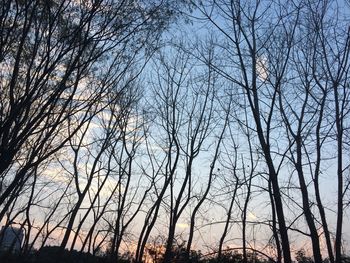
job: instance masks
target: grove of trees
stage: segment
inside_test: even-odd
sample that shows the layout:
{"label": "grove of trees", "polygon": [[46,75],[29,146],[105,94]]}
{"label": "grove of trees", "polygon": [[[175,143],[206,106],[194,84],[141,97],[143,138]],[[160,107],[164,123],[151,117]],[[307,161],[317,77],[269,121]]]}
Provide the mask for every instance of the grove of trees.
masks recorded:
{"label": "grove of trees", "polygon": [[197,0],[2,0],[0,4],[0,222],[0,245],[6,237],[4,229],[14,227],[23,230],[24,236],[19,254],[21,258],[32,258],[34,251],[54,251],[56,262],[67,262],[64,258],[69,251],[84,262],[90,262],[87,255],[102,257],[108,262],[286,262],[348,262],[350,235],[350,2],[345,0]]}

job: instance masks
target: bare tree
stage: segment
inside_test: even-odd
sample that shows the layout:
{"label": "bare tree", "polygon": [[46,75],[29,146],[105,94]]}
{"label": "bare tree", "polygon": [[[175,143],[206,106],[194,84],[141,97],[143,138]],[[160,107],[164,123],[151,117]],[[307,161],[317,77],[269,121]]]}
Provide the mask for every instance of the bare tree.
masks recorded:
{"label": "bare tree", "polygon": [[[300,230],[299,234],[305,234],[311,239],[314,261],[322,262],[318,215],[321,219],[330,261],[339,262],[341,253],[342,222],[344,205],[343,200],[346,189],[344,182],[344,170],[349,169],[344,163],[344,121],[349,113],[345,106],[349,104],[346,82],[348,78],[349,34],[347,21],[343,13],[335,3],[316,1],[312,3],[293,2],[289,5],[283,5],[279,2],[271,2],[212,1],[204,3],[194,3],[200,13],[201,18],[219,34],[220,40],[218,46],[226,56],[221,59],[227,63],[217,63],[212,66],[216,71],[241,90],[248,103],[250,114],[248,118],[255,121],[249,128],[258,138],[261,152],[268,170],[268,179],[272,211],[274,240],[281,243],[281,248],[285,262],[291,262],[291,257],[288,230],[299,231],[291,226],[303,215],[309,229],[305,231]],[[337,160],[338,196],[337,200],[336,255],[334,260],[330,232],[321,198],[319,177],[323,164],[327,163],[327,158],[321,155],[326,143],[337,143],[337,151],[335,155]],[[286,217],[283,205],[283,192],[280,184],[287,164],[294,168],[289,179],[293,181],[296,176],[301,198],[301,204],[291,199],[301,212],[295,219]],[[313,202],[317,203],[319,215],[313,210]],[[287,193],[297,193],[288,186]],[[315,189],[316,201],[311,195]],[[309,188],[312,181],[314,189]],[[316,148],[316,157],[312,153]],[[278,261],[282,260],[279,252]],[[291,220],[290,226],[285,222]],[[323,113],[329,112],[328,117]]]}
{"label": "bare tree", "polygon": [[[212,1],[204,5],[197,5],[201,14],[222,36],[226,43],[223,49],[224,53],[231,55],[226,58],[231,64],[237,70],[238,74],[231,74],[228,68],[216,66],[218,72],[241,89],[247,99],[249,108],[254,122],[256,134],[260,143],[261,150],[265,160],[271,182],[275,207],[279,226],[279,232],[281,236],[282,249],[285,262],[291,262],[291,257],[289,239],[278,178],[278,171],[274,163],[271,142],[271,136],[274,112],[277,90],[264,89],[264,84],[267,77],[264,67],[263,49],[265,44],[275,36],[275,31],[280,25],[291,30],[286,32],[284,56],[279,69],[280,77],[284,76],[285,68],[283,61],[287,61],[289,56],[290,42],[293,37],[294,32],[293,28],[297,25],[299,8],[295,7],[292,11],[288,10],[288,16],[285,10],[280,6],[281,13],[272,18],[273,24],[269,25],[269,29],[265,30],[263,18],[269,15],[267,11],[271,3],[262,4],[259,0],[255,3],[243,3],[239,1]],[[218,16],[222,18],[222,22],[215,19]],[[295,19],[291,19],[290,13],[295,15]]]}
{"label": "bare tree", "polygon": [[[187,207],[192,197],[193,171],[196,159],[202,150],[205,142],[212,130],[213,116],[213,111],[215,95],[216,78],[209,66],[204,72],[204,78],[198,77],[199,81],[195,82],[196,75],[195,70],[195,65],[192,64],[190,54],[180,51],[174,63],[163,62],[168,77],[165,83],[167,91],[162,94],[176,94],[172,105],[176,106],[172,109],[174,118],[172,125],[180,127],[175,135],[178,139],[179,143],[181,158],[184,162],[183,166],[179,163],[173,178],[170,183],[169,217],[170,217],[168,234],[164,258],[164,262],[168,262],[171,260],[173,251],[173,243],[175,239],[175,233],[177,224],[181,216]],[[204,193],[204,197],[203,202],[211,184],[212,172],[209,175],[209,182]],[[199,210],[200,205],[194,209]],[[179,188],[178,192],[175,188]]]}
{"label": "bare tree", "polygon": [[322,67],[326,81],[318,78],[318,83],[322,83],[325,87],[329,86],[332,90],[332,97],[333,105],[332,110],[334,118],[335,128],[335,139],[337,146],[336,158],[337,160],[337,177],[338,185],[337,190],[338,194],[337,201],[337,218],[335,242],[335,262],[340,263],[342,260],[342,237],[343,229],[344,197],[346,189],[344,187],[344,173],[346,169],[349,170],[349,164],[345,164],[344,159],[344,131],[349,128],[345,121],[349,115],[349,88],[348,84],[349,76],[349,72],[350,36],[350,29],[346,15],[346,10],[343,14],[337,6],[333,13],[331,3],[326,3],[322,6],[320,2],[322,12],[318,13],[313,9],[315,22],[319,40],[321,44]]}
{"label": "bare tree", "polygon": [[[89,1],[85,2],[63,1],[38,1],[1,1],[1,27],[0,58],[2,79],[1,86],[2,91],[0,100],[1,116],[0,138],[1,142],[0,155],[1,164],[0,171],[0,203],[2,207],[0,213],[1,220],[27,180],[32,169],[63,147],[69,140],[91,116],[84,118],[67,132],[67,127],[72,124],[69,120],[82,112],[87,112],[109,92],[110,86],[97,84],[105,79],[118,79],[134,61],[146,43],[154,43],[154,38],[167,24],[171,15],[172,6],[167,3],[156,5],[139,5],[133,1]],[[123,62],[110,71],[110,61],[106,54]],[[92,83],[94,79],[96,85],[86,85]]]}

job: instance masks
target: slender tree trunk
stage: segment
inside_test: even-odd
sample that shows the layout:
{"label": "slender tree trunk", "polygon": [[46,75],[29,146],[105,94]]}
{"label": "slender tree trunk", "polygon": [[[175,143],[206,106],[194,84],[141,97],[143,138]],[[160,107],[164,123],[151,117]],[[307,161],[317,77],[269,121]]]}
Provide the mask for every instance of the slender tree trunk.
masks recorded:
{"label": "slender tree trunk", "polygon": [[281,246],[278,233],[276,218],[276,213],[273,195],[272,188],[270,180],[269,179],[268,185],[270,201],[271,205],[272,221],[272,227],[273,237],[275,241],[276,248],[277,254],[277,263],[281,263],[282,261],[282,255]]}
{"label": "slender tree trunk", "polygon": [[[242,238],[243,256],[243,263],[247,263],[248,261],[247,257],[246,242],[246,230],[247,224],[247,213],[248,205],[250,198],[251,188],[252,174],[249,175],[249,176],[247,188],[247,193],[245,199],[244,205],[242,213]],[[246,172],[244,171],[243,171],[244,173]],[[256,249],[255,246],[254,249]],[[244,168],[244,163],[243,166]]]}
{"label": "slender tree trunk", "polygon": [[83,197],[79,197],[79,198],[70,216],[66,229],[64,236],[60,245],[60,250],[61,252],[65,249],[69,239],[71,233],[73,229],[74,222],[79,210],[83,200]]}
{"label": "slender tree trunk", "polygon": [[296,138],[297,152],[297,158],[296,167],[299,179],[300,187],[302,194],[303,211],[310,231],[310,235],[312,243],[313,251],[313,255],[315,262],[322,262],[322,259],[320,247],[320,242],[317,230],[315,224],[314,220],[313,215],[310,208],[307,186],[305,182],[302,165],[302,151],[301,138],[301,134],[298,134]]}
{"label": "slender tree trunk", "polygon": [[343,117],[340,109],[340,103],[338,91],[338,86],[334,84],[334,98],[336,119],[337,143],[337,168],[338,188],[338,192],[337,197],[338,195],[337,206],[337,222],[336,226],[335,249],[335,258],[336,256],[335,263],[341,263],[342,251],[341,252],[342,242],[342,238],[343,216],[343,120],[342,122]]}
{"label": "slender tree trunk", "polygon": [[219,241],[218,251],[217,255],[219,263],[222,259],[222,250],[224,241],[227,235],[229,226],[231,222],[230,222],[232,214],[232,212],[235,200],[238,187],[239,183],[237,178],[234,191],[232,195],[228,211],[227,212],[227,216],[224,229]]}
{"label": "slender tree trunk", "polygon": [[272,158],[270,152],[270,146],[266,144],[263,134],[263,130],[262,130],[259,117],[255,111],[254,113],[254,117],[256,121],[257,125],[257,131],[260,143],[261,144],[265,159],[267,164],[272,187],[274,200],[275,204],[277,219],[278,219],[279,229],[281,237],[281,242],[283,254],[284,262],[287,263],[292,263],[291,255],[290,246],[287,228],[284,215],[283,204],[280,192],[279,182],[278,181],[278,177],[274,167]]}
{"label": "slender tree trunk", "polygon": [[[331,263],[334,263],[335,261],[333,250],[330,233],[328,227],[325,211],[322,201],[319,186],[319,179],[322,154],[322,147],[321,136],[320,134],[322,122],[324,115],[324,109],[327,96],[327,92],[323,89],[321,85],[319,85],[323,90],[323,95],[322,100],[320,103],[320,108],[319,119],[316,128],[316,161],[314,177],[314,184],[315,194],[318,210],[319,211],[326,243],[329,259]],[[317,84],[320,83],[316,80]]]}

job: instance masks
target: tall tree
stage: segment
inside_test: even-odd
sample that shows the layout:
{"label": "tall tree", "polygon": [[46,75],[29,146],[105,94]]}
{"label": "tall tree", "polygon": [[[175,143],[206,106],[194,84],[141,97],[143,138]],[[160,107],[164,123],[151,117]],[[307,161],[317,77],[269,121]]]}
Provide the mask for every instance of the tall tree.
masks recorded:
{"label": "tall tree", "polygon": [[[121,78],[129,66],[139,60],[138,53],[146,54],[144,47],[148,46],[147,50],[152,51],[153,46],[159,35],[175,12],[173,6],[166,2],[142,4],[137,1],[116,1],[112,0],[100,1],[41,1],[6,1],[1,2],[0,26],[1,30],[0,52],[1,74],[2,75],[0,105],[1,112],[0,119],[0,220],[20,191],[35,167],[63,147],[68,141],[92,116],[92,112],[75,124],[74,129],[70,120],[83,112],[87,112],[103,99],[113,87],[109,84]],[[112,65],[110,58],[121,63]]]}

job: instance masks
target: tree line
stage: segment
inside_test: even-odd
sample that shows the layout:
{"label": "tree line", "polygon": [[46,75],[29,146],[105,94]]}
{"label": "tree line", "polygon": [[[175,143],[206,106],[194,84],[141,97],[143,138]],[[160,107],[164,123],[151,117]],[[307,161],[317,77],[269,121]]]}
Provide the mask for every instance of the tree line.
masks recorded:
{"label": "tree line", "polygon": [[[49,245],[58,246],[56,254],[64,256],[65,250],[107,255],[109,262],[122,262],[127,251],[134,262],[157,261],[153,256],[160,254],[160,262],[174,262],[181,249],[181,260],[187,262],[205,254],[219,262],[228,262],[227,249],[238,252],[240,262],[251,262],[252,252],[260,257],[253,260],[291,263],[295,259],[337,263],[343,262],[349,238],[347,234],[350,178],[349,63],[350,45],[349,2],[320,0],[306,1],[241,1],[237,0],[177,1],[104,0],[88,1],[62,0],[5,0],[0,3],[0,95],[0,221],[4,228],[17,227],[25,233],[20,255],[28,255]],[[309,255],[304,255],[299,248],[305,248]],[[205,249],[205,253],[193,253]]]}

